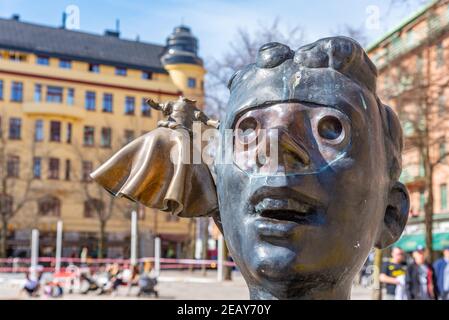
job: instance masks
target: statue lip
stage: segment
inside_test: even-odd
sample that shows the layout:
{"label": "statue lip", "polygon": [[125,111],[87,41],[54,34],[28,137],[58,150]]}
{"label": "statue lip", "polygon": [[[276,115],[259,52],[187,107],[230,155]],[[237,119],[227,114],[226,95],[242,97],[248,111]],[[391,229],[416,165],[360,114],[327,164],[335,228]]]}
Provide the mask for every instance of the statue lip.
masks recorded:
{"label": "statue lip", "polygon": [[293,189],[289,187],[271,187],[265,186],[258,189],[251,195],[249,200],[252,205],[256,207],[258,205],[266,199],[279,200],[290,200],[290,203],[280,202],[280,201],[271,203],[274,205],[279,206],[283,205],[292,206],[290,209],[295,210],[295,206],[299,206],[297,210],[301,211],[301,205],[305,205],[313,207],[321,207],[323,206],[322,202],[318,199],[314,197],[298,191]]}
{"label": "statue lip", "polygon": [[251,202],[254,207],[254,212],[258,220],[264,221],[263,225],[265,229],[270,224],[291,224],[295,227],[299,225],[321,225],[325,222],[323,206],[319,201],[289,188],[271,188],[263,188],[255,193],[251,198]]}

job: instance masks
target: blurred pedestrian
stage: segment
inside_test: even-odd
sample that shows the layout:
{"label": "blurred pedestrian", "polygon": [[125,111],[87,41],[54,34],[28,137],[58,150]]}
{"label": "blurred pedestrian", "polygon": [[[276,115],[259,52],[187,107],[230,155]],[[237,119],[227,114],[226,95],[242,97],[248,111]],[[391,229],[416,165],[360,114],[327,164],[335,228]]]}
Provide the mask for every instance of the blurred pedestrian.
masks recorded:
{"label": "blurred pedestrian", "polygon": [[26,279],[25,284],[23,288],[23,290],[27,292],[30,297],[37,297],[39,296],[40,284],[41,274],[36,277],[32,276],[31,272],[27,272],[26,275]]}
{"label": "blurred pedestrian", "polygon": [[434,268],[437,281],[437,286],[439,293],[440,299],[445,300],[449,300],[449,246],[444,248],[443,253],[443,257],[437,260],[434,264]]}
{"label": "blurred pedestrian", "polygon": [[407,298],[410,300],[434,300],[438,298],[438,292],[435,274],[432,265],[426,262],[424,247],[418,246],[413,253],[413,263],[408,266],[406,274],[406,286]]}
{"label": "blurred pedestrian", "polygon": [[403,295],[399,293],[395,295],[399,285],[399,291],[401,290],[404,283],[403,279],[404,279],[406,273],[405,254],[403,250],[398,247],[394,247],[391,252],[391,258],[386,262],[382,265],[382,269],[379,278],[381,283],[385,284],[386,290],[386,294],[384,297],[385,300],[402,300]]}

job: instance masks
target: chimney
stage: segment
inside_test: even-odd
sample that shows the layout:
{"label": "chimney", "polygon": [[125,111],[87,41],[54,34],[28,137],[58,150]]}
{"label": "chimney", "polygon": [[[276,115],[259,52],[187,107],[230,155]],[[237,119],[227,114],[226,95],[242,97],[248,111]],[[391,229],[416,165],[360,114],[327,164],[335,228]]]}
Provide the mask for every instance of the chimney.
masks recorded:
{"label": "chimney", "polygon": [[66,29],[66,25],[67,15],[65,11],[62,13],[62,28],[65,29]]}
{"label": "chimney", "polygon": [[107,36],[119,38],[120,34],[120,32],[112,30],[105,30],[104,35]]}
{"label": "chimney", "polygon": [[18,14],[13,14],[11,17],[12,20],[19,21],[20,19],[20,15]]}
{"label": "chimney", "polygon": [[104,33],[105,36],[109,36],[119,38],[120,34],[120,20],[118,19],[116,19],[116,23],[115,30],[112,30],[106,29]]}

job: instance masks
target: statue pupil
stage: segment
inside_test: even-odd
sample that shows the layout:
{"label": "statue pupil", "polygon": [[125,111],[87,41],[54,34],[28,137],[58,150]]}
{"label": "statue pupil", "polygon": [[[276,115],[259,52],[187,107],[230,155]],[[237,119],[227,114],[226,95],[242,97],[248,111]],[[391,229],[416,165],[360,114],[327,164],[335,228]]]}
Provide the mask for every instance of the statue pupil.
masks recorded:
{"label": "statue pupil", "polygon": [[332,116],[325,116],[319,121],[318,126],[318,132],[321,137],[328,140],[334,140],[338,138],[341,134],[343,129],[341,123],[336,117]]}

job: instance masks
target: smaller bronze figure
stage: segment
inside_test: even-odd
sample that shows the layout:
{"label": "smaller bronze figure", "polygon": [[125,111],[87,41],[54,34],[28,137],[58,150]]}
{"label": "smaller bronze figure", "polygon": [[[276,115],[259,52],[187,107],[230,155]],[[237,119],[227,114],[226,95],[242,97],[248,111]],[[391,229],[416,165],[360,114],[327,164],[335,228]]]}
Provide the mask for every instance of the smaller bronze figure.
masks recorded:
{"label": "smaller bronze figure", "polygon": [[[206,216],[217,210],[217,203],[215,185],[213,177],[207,164],[203,163],[193,163],[192,157],[194,145],[190,142],[186,145],[185,137],[182,133],[191,135],[193,122],[200,121],[202,126],[202,130],[218,127],[218,121],[211,120],[200,110],[195,105],[195,101],[180,97],[177,101],[160,104],[148,98],[147,103],[153,108],[160,111],[166,116],[168,120],[158,121],[158,128],[141,136],[125,146],[93,173],[90,175],[107,190],[115,196],[122,196],[141,203],[149,207],[173,213],[182,217]],[[188,159],[184,159],[187,153]],[[180,130],[181,134],[176,130]]]}
{"label": "smaller bronze figure", "polygon": [[206,125],[218,128],[219,121],[210,119],[200,110],[196,106],[196,101],[188,99],[184,97],[180,97],[177,101],[171,101],[164,103],[157,103],[151,99],[147,99],[146,102],[153,109],[161,111],[164,116],[167,116],[167,120],[162,120],[158,122],[158,127],[166,127],[172,129],[182,128],[189,130],[192,128],[194,121],[199,121]]}

